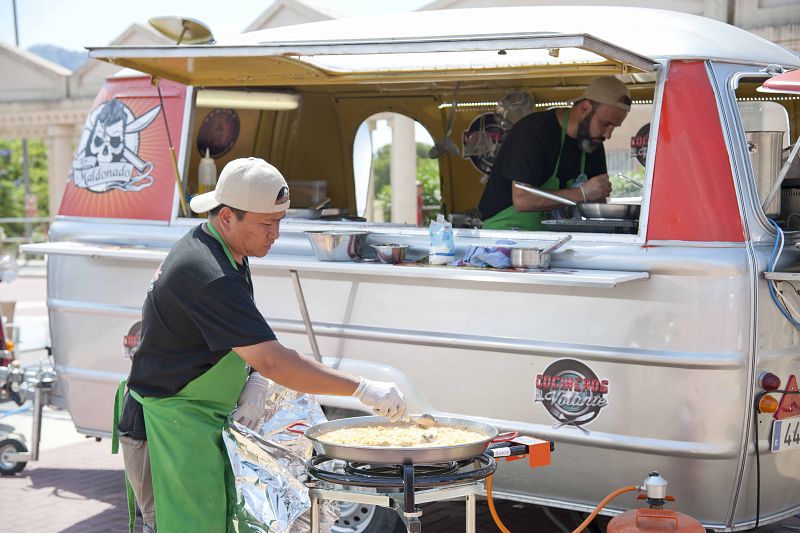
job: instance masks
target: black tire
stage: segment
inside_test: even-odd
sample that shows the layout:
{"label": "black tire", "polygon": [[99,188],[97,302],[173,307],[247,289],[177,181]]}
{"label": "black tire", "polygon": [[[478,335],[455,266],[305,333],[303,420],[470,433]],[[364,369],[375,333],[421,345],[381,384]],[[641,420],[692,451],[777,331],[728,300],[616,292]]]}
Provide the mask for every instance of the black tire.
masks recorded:
{"label": "black tire", "polygon": [[23,443],[15,439],[6,439],[1,441],[0,442],[0,475],[8,476],[13,475],[23,470],[27,463],[28,462],[21,462],[11,461],[6,459],[6,454],[13,453],[24,453],[28,451]]}

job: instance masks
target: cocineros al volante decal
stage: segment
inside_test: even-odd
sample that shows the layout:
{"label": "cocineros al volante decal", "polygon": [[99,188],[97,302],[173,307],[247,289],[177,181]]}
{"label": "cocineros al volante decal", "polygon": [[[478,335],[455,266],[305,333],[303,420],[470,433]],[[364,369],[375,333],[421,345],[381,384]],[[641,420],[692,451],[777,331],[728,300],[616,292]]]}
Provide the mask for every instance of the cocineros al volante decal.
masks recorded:
{"label": "cocineros al volante decal", "polygon": [[123,357],[132,358],[139,346],[141,341],[141,335],[142,325],[141,321],[136,321],[129,329],[127,333],[123,338]]}
{"label": "cocineros al volante decal", "polygon": [[559,359],[552,363],[541,373],[535,377],[535,401],[540,402],[551,416],[555,419],[554,428],[569,426],[588,432],[583,426],[595,420],[608,404],[609,380],[600,378],[586,363],[573,359]]}

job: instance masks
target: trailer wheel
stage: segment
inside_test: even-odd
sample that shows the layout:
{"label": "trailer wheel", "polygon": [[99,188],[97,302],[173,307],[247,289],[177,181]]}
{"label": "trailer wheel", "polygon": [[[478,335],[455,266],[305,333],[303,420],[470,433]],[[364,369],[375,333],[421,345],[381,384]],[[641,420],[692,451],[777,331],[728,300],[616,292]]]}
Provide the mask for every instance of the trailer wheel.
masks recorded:
{"label": "trailer wheel", "polygon": [[6,439],[1,441],[0,442],[0,475],[5,475],[7,476],[15,474],[23,470],[27,463],[28,462],[20,462],[9,459],[9,456],[14,453],[24,453],[28,451],[23,443],[15,439]]}

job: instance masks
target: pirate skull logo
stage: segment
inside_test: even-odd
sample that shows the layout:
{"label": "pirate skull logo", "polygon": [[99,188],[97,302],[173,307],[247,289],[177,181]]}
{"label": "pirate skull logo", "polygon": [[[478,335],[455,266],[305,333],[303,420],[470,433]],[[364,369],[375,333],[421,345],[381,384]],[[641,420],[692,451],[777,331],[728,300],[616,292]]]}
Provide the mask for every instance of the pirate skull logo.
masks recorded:
{"label": "pirate skull logo", "polygon": [[139,134],[152,123],[161,110],[161,105],[157,106],[137,118],[130,108],[117,98],[113,98],[101,104],[91,112],[86,121],[80,143],[74,157],[71,178],[77,186],[95,192],[105,192],[112,189],[120,189],[128,191],[137,191],[152,185],[154,179],[149,175],[154,165],[139,158]]}
{"label": "pirate skull logo", "polygon": [[97,118],[92,131],[91,140],[88,144],[89,155],[96,157],[98,164],[105,164],[121,160],[123,155],[125,133],[127,118],[123,104],[118,99],[112,99],[102,109]]}

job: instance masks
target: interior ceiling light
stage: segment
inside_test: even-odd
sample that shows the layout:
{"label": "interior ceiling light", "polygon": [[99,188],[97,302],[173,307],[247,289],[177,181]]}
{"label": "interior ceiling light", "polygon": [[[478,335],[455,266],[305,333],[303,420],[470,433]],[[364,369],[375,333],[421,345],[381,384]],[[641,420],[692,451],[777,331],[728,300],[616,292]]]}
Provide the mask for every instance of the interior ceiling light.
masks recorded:
{"label": "interior ceiling light", "polygon": [[209,89],[200,89],[197,94],[196,104],[198,107],[273,110],[293,110],[299,107],[300,98],[299,94],[284,92],[255,92]]}

